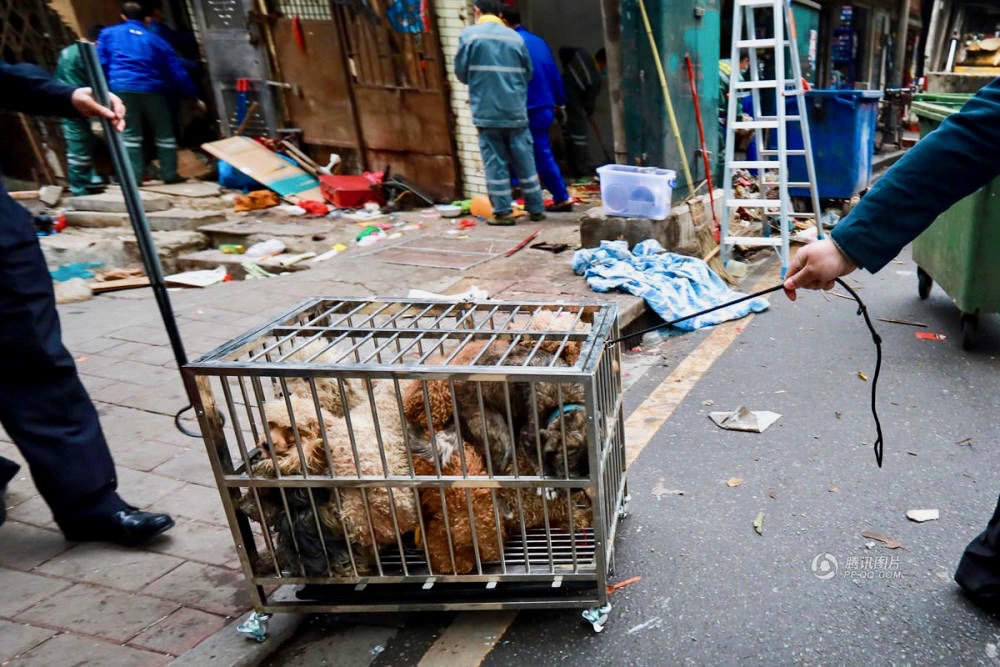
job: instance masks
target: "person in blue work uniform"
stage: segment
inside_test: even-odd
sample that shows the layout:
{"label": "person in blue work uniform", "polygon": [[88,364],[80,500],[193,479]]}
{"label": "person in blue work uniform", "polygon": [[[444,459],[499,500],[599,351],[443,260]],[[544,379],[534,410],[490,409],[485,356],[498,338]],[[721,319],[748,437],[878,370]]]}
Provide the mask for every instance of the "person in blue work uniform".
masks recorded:
{"label": "person in blue work uniform", "polygon": [[[88,118],[63,118],[62,122],[64,137],[66,143],[67,177],[70,192],[74,195],[82,195],[99,193],[105,189],[98,183],[95,183],[95,175],[93,167],[93,156],[97,141]],[[57,79],[74,87],[83,87],[88,85],[88,78],[78,42],[61,49],[57,64],[55,75]],[[88,39],[95,44],[103,26],[97,25],[88,30]]]}
{"label": "person in blue work uniform", "polygon": [[180,181],[177,171],[177,143],[168,100],[173,97],[196,98],[196,89],[171,46],[147,29],[144,23],[146,12],[139,2],[124,2],[121,11],[123,23],[103,29],[98,46],[98,54],[110,88],[124,101],[127,111],[124,141],[135,176],[141,185],[144,173],[143,144],[143,127],[147,124],[153,129],[160,166],[160,178],[167,183]]}
{"label": "person in blue work uniform", "polygon": [[534,159],[541,183],[552,194],[553,202],[546,210],[554,212],[572,211],[572,203],[551,147],[549,135],[557,113],[565,117],[566,98],[562,80],[550,48],[542,38],[530,32],[522,25],[520,11],[504,7],[500,13],[505,22],[521,36],[527,46],[534,70],[527,88],[527,108],[530,131],[534,142]]}
{"label": "person in blue work uniform", "polygon": [[[833,230],[829,238],[811,243],[800,250],[790,263],[784,285],[789,298],[795,299],[797,289],[831,289],[835,279],[862,267],[874,273],[886,266],[906,244],[913,240],[950,206],[1000,176],[1000,159],[996,156],[1000,141],[1000,77],[983,88],[958,112],[947,117],[939,127],[922,139],[872,187],[859,203]],[[955,574],[955,580],[976,604],[1000,612],[1000,506],[999,502],[985,530],[966,547]]]}
{"label": "person in blue work uniform", "polygon": [[592,176],[594,171],[589,154],[588,125],[596,109],[596,105],[602,84],[602,74],[606,69],[606,51],[602,48],[592,57],[584,48],[560,47],[559,56],[563,69],[563,78],[566,95],[566,121],[562,124],[566,147],[567,169],[571,177],[575,178]]}
{"label": "person in blue work uniform", "polygon": [[[79,378],[72,356],[63,345],[51,279],[37,238],[31,214],[12,199],[0,181],[0,347],[6,352],[0,356],[0,423],[28,463],[37,488],[52,511],[54,520],[69,541],[111,541],[126,544],[143,542],[169,529],[174,523],[169,515],[144,512],[129,505],[118,495],[114,464],[94,407]],[[112,120],[121,131],[126,111],[117,97],[112,98],[113,110],[97,104],[89,88],[68,86],[33,65],[0,63],[0,108],[26,113],[77,118],[104,116]],[[15,462],[0,456],[0,525],[6,518],[5,491],[20,467]]]}
{"label": "person in blue work uniform", "polygon": [[499,15],[502,5],[496,0],[476,0],[474,7],[476,23],[462,30],[455,60],[455,73],[460,82],[468,84],[473,123],[477,129],[489,197],[495,214],[488,224],[499,225],[513,225],[516,221],[512,214],[511,170],[519,181],[526,208],[533,222],[545,219],[543,198],[533,153],[533,141],[527,114],[527,87],[533,71],[530,55],[522,38],[504,24]]}

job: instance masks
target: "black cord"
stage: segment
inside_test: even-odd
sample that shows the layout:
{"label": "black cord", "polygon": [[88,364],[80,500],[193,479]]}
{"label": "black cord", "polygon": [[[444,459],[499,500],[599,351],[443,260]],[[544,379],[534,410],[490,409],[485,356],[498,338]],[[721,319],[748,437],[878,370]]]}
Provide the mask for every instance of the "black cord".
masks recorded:
{"label": "black cord", "polygon": [[[856,292],[841,279],[837,278],[836,283],[842,286],[858,304],[858,315],[862,315],[875,343],[876,351],[876,365],[871,381],[871,410],[875,422],[877,435],[874,447],[877,465],[881,468],[883,461],[883,436],[876,404],[877,386],[882,360],[881,338],[875,329],[870,318],[865,305]],[[764,295],[782,289],[784,284],[780,283],[774,286],[707,309],[666,322],[623,336],[606,341],[605,348],[630,338],[636,337],[651,331],[702,315]]]}
{"label": "black cord", "polygon": [[881,338],[875,329],[870,318],[865,305],[856,292],[841,279],[837,277],[836,282],[845,289],[858,304],[858,315],[862,315],[875,343],[876,351],[876,361],[874,373],[872,379],[871,408],[876,427],[877,436],[873,446],[878,467],[882,468],[883,456],[883,436],[876,405],[877,384],[880,372],[882,357]]}
{"label": "black cord", "polygon": [[185,412],[192,409],[193,406],[189,404],[177,412],[174,417],[174,424],[178,431],[187,436],[195,438],[201,438],[201,433],[188,430],[181,423],[181,415]]}

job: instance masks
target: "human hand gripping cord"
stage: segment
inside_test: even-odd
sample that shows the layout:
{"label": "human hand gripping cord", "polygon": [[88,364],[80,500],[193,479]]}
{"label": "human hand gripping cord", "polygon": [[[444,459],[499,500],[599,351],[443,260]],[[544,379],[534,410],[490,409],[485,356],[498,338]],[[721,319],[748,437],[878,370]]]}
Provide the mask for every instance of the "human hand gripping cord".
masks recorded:
{"label": "human hand gripping cord", "polygon": [[[882,360],[881,337],[874,328],[866,307],[859,295],[841,278],[836,278],[835,282],[844,288],[858,304],[857,314],[863,316],[876,347],[876,361],[875,368],[871,381],[871,409],[876,428],[876,439],[873,447],[878,467],[882,468],[883,458],[883,436],[876,405],[877,393],[877,386]],[[666,322],[623,336],[606,341],[604,346],[608,348],[627,339],[640,336],[645,333],[657,330],[665,326],[669,326],[688,319],[696,317],[783,289],[782,283],[725,303]]]}

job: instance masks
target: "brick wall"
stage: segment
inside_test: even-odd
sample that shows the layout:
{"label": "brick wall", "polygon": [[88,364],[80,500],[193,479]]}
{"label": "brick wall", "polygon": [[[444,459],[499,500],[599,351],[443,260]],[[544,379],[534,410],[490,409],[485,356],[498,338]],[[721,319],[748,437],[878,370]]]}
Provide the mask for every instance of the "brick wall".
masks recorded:
{"label": "brick wall", "polygon": [[458,39],[462,29],[471,24],[473,15],[470,0],[435,0],[434,4],[440,38],[451,95],[451,105],[455,120],[454,130],[459,162],[461,167],[464,193],[466,197],[487,192],[478,143],[477,134],[472,122],[471,114],[468,104],[468,88],[455,78],[453,65],[458,46]]}

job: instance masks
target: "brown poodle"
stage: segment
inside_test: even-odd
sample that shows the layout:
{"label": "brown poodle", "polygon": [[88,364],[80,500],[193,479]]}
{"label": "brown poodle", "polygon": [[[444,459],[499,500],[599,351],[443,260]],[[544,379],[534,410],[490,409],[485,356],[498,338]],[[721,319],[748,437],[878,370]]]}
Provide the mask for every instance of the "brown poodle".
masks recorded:
{"label": "brown poodle", "polygon": [[[554,331],[588,333],[591,329],[591,325],[576,317],[575,313],[566,311],[557,314],[554,310],[541,309],[535,312],[527,325],[528,329],[544,332],[550,332]],[[560,339],[564,336],[558,336],[554,338],[547,338],[541,342],[540,348],[553,355],[558,354],[570,366],[574,366],[579,358],[582,342],[579,338],[568,339],[563,346]],[[522,345],[534,346],[536,339],[532,337],[528,337],[521,340]]]}
{"label": "brown poodle", "polygon": [[[292,377],[282,380],[289,394],[309,398],[315,394],[322,408],[335,416],[342,417],[345,413],[345,404],[349,410],[366,399],[362,380],[355,378],[320,377],[314,376],[310,378],[302,377]],[[318,367],[325,364],[332,364],[343,355],[333,349],[328,349],[325,340],[315,340],[287,355],[284,360],[293,363],[304,363]],[[284,393],[281,379],[274,378],[275,395],[280,398]]]}
{"label": "brown poodle", "polygon": [[[502,514],[496,510],[492,490],[486,487],[469,489],[459,488],[422,488],[420,492],[421,510],[423,518],[423,533],[432,573],[441,574],[463,574],[475,571],[478,563],[482,564],[499,561],[502,548],[507,536]],[[462,444],[464,455],[464,469],[462,458],[458,451],[459,443],[454,429],[436,432],[434,448],[426,436],[411,438],[410,445],[414,458],[414,470],[415,474],[437,477],[439,473],[433,459],[440,457],[440,476],[486,476],[487,472],[479,454],[467,443]]]}

